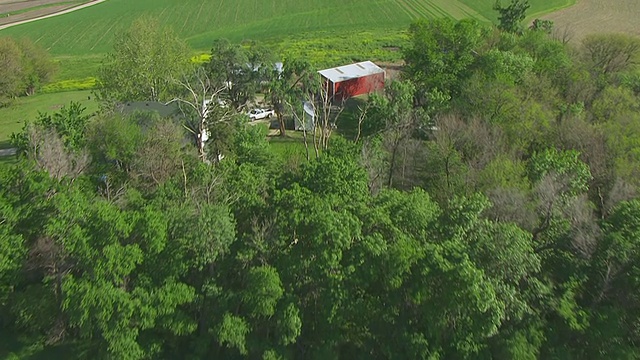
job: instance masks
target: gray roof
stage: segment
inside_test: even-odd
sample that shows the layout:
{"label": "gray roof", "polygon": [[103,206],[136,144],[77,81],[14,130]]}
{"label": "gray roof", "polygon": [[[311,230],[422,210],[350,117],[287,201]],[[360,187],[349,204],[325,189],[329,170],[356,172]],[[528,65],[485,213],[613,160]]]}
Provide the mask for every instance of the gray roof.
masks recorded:
{"label": "gray roof", "polygon": [[366,61],[357,63],[318,71],[320,74],[334,83],[351,79],[379,73],[384,73],[383,69],[379,67],[371,61]]}
{"label": "gray roof", "polygon": [[118,105],[118,109],[121,113],[126,114],[130,114],[137,111],[149,111],[156,112],[162,117],[170,117],[175,115],[179,113],[179,108],[176,102],[165,104],[160,102],[148,101],[138,101],[134,102],[128,102],[122,103]]}

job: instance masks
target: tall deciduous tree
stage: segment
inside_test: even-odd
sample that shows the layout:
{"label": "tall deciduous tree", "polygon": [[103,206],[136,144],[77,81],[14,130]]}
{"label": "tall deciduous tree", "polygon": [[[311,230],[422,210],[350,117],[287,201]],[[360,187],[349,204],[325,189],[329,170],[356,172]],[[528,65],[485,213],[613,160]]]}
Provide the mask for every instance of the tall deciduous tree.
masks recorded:
{"label": "tall deciduous tree", "polygon": [[16,43],[11,38],[0,38],[0,100],[6,102],[11,98],[15,96],[19,93],[21,78],[20,74],[22,73],[23,69],[20,49]]}
{"label": "tall deciduous tree", "polygon": [[404,53],[404,59],[407,65],[405,71],[407,76],[416,84],[418,91],[417,97],[419,104],[429,110],[437,110],[447,106],[448,100],[460,93],[463,81],[471,75],[470,68],[474,62],[486,30],[478,23],[472,20],[455,21],[449,18],[441,18],[439,19],[423,20],[412,24],[409,30],[410,38],[410,45]]}
{"label": "tall deciduous tree", "polygon": [[238,44],[233,44],[224,38],[214,42],[211,52],[211,58],[204,66],[213,85],[218,88],[226,87],[225,94],[232,106],[239,110],[254,100],[256,92],[260,90],[262,82],[267,80],[268,76],[274,68],[274,63],[270,52],[264,47],[256,43],[251,43],[248,47]]}
{"label": "tall deciduous tree", "polygon": [[12,98],[22,95],[32,95],[43,85],[50,80],[56,69],[55,65],[50,58],[48,52],[27,39],[16,40],[8,38],[0,38],[0,107]]}
{"label": "tall deciduous tree", "polygon": [[519,33],[523,31],[521,23],[526,18],[526,11],[529,9],[530,5],[528,0],[511,0],[510,4],[505,7],[497,0],[493,8],[495,10],[499,12],[499,23],[498,28],[504,31],[512,33]]}
{"label": "tall deciduous tree", "polygon": [[[228,93],[228,87],[224,82],[220,83],[211,78],[209,73],[205,68],[197,67],[190,72],[185,72],[181,79],[174,79],[174,82],[180,86],[180,95],[171,100],[179,103],[182,113],[186,119],[184,126],[192,135],[200,158],[205,162],[209,161],[205,149],[205,145],[210,135],[216,124],[220,124],[227,123],[231,118],[232,113],[224,103],[223,96]],[[216,162],[221,154],[215,154]]]}
{"label": "tall deciduous tree", "polygon": [[583,41],[583,44],[586,60],[592,72],[597,75],[610,75],[621,71],[628,70],[636,65],[640,54],[640,42],[637,38],[621,34],[610,34],[606,35],[600,34],[595,34],[586,37]]}
{"label": "tall deciduous tree", "polygon": [[297,59],[288,59],[284,61],[282,71],[273,70],[271,74],[271,79],[268,85],[268,93],[267,97],[273,106],[279,122],[280,133],[281,137],[286,135],[285,116],[292,107],[296,108],[301,107],[305,92],[313,91],[313,80],[316,79],[317,75],[308,62]]}
{"label": "tall deciduous tree", "polygon": [[408,81],[397,81],[389,84],[385,91],[384,96],[373,94],[369,101],[369,107],[363,125],[364,134],[372,135],[380,133],[385,140],[389,154],[389,167],[385,175],[386,186],[392,186],[395,173],[397,171],[400,147],[411,138],[418,129],[427,126],[426,115],[418,108],[414,108],[413,102],[416,91],[415,85]]}
{"label": "tall deciduous tree", "polygon": [[128,30],[116,37],[113,51],[106,56],[100,70],[98,81],[98,95],[101,100],[122,102],[129,101],[169,101],[175,93],[176,84],[172,81],[181,74],[189,63],[189,52],[187,46],[175,35],[171,29],[162,25],[156,18],[142,17],[133,22]]}
{"label": "tall deciduous tree", "polygon": [[27,39],[22,39],[18,42],[22,52],[22,60],[24,68],[23,79],[23,90],[26,95],[32,95],[44,85],[51,80],[57,69],[56,65],[52,60],[50,54],[43,48]]}

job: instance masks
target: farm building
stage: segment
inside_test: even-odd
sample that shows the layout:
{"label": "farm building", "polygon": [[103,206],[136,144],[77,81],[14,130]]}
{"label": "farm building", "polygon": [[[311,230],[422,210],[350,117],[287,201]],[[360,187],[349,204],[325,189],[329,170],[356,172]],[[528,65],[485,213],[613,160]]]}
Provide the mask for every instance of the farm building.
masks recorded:
{"label": "farm building", "polygon": [[328,88],[328,94],[332,99],[340,101],[355,96],[366,94],[383,89],[385,80],[385,71],[369,60],[362,62],[318,71],[323,78],[324,83]]}
{"label": "farm building", "polygon": [[304,113],[301,119],[295,118],[295,130],[300,131],[313,131],[315,124],[315,108],[313,103],[305,101],[302,105],[303,105],[303,109]]}

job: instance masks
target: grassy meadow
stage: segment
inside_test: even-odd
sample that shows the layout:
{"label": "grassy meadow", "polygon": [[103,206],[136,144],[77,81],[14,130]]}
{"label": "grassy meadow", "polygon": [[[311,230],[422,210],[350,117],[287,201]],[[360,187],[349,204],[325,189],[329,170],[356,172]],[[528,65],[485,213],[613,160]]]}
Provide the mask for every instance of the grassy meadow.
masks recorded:
{"label": "grassy meadow", "polygon": [[47,113],[51,113],[55,112],[65,105],[72,101],[78,102],[85,106],[87,113],[95,112],[98,108],[98,104],[93,98],[91,91],[70,91],[65,92],[46,94],[38,94],[28,97],[24,97],[17,99],[15,103],[9,107],[0,108],[0,144],[6,144],[6,141],[12,133],[21,130],[24,122],[28,120],[33,120],[37,118],[39,112]]}

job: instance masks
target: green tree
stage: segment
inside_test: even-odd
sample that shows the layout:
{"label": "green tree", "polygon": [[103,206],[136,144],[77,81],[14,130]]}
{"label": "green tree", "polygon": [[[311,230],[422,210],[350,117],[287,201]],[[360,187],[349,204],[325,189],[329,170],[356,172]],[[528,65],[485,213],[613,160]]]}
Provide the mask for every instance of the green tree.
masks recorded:
{"label": "green tree", "polygon": [[233,107],[238,110],[246,106],[249,102],[253,102],[256,94],[261,88],[261,83],[267,80],[275,65],[270,54],[266,48],[256,43],[250,43],[249,47],[238,44],[233,44],[225,39],[215,40],[212,47],[210,60],[204,66],[210,79],[214,83],[214,87],[227,87],[225,94]]}
{"label": "green tree", "polygon": [[589,181],[592,177],[588,166],[579,159],[580,154],[576,151],[559,151],[553,148],[534,154],[529,163],[529,178],[532,183],[541,181],[548,174],[565,177],[566,183],[564,191],[569,195],[576,195],[587,191]]}
{"label": "green tree", "polygon": [[429,127],[428,116],[419,108],[414,108],[414,97],[416,93],[416,89],[413,83],[409,81],[394,81],[387,86],[383,96],[374,93],[368,101],[368,108],[362,126],[364,136],[380,135],[384,140],[388,154],[388,167],[385,172],[383,179],[387,186],[392,186],[400,160],[400,153],[402,146],[423,129]]}
{"label": "green tree", "polygon": [[27,253],[27,249],[24,245],[24,240],[21,235],[15,233],[13,229],[18,221],[18,214],[13,207],[3,195],[0,199],[0,238],[0,316],[1,318],[9,296],[17,282],[20,272],[21,264],[25,259]]}
{"label": "green tree", "polygon": [[300,107],[302,102],[305,98],[304,94],[313,92],[314,85],[317,85],[317,74],[308,62],[298,59],[286,59],[283,64],[282,73],[276,69],[271,72],[267,98],[273,107],[279,122],[280,136],[286,136],[286,129],[285,116],[293,109]]}
{"label": "green tree", "polygon": [[21,86],[21,75],[23,71],[20,47],[11,38],[0,38],[0,71],[2,72],[0,75],[0,100],[2,101],[1,105],[5,105],[12,98],[19,94]]}
{"label": "green tree", "polygon": [[171,100],[177,91],[175,82],[189,65],[188,48],[170,29],[162,26],[158,19],[143,17],[134,21],[130,28],[116,37],[113,51],[105,57],[99,73],[97,95],[102,101],[111,102],[142,101],[166,101]]}
{"label": "green tree", "polygon": [[499,13],[498,21],[499,19],[498,29],[511,33],[522,33],[523,29],[521,23],[526,17],[526,12],[530,7],[529,0],[511,0],[510,4],[505,7],[503,7],[499,0],[497,0],[494,5],[493,9]]}
{"label": "green tree", "polygon": [[60,110],[52,114],[44,113],[39,113],[34,123],[26,122],[21,133],[13,133],[11,139],[13,145],[17,147],[21,152],[27,151],[30,147],[28,136],[28,130],[30,126],[39,126],[46,130],[55,132],[61,139],[66,149],[73,151],[79,151],[86,145],[86,128],[91,115],[85,113],[86,109],[79,103],[73,101],[68,104],[63,106]]}
{"label": "green tree", "polygon": [[441,19],[424,20],[413,23],[409,28],[410,46],[404,51],[404,59],[407,65],[405,69],[407,77],[415,83],[419,93],[417,97],[421,106],[425,106],[436,110],[447,105],[448,99],[454,98],[461,92],[463,81],[471,75],[471,66],[474,62],[486,33],[484,28],[478,23],[472,20],[455,21],[449,18],[439,18]]}
{"label": "green tree", "polygon": [[26,39],[22,39],[17,41],[11,38],[0,38],[0,106],[6,105],[12,98],[23,95],[33,95],[43,85],[47,83],[55,72],[56,68],[47,51]]}
{"label": "green tree", "polygon": [[482,55],[479,66],[486,75],[489,79],[495,79],[510,84],[521,83],[524,79],[531,71],[534,65],[534,60],[529,56],[525,54],[517,54],[510,51],[502,51],[495,49],[491,49]]}
{"label": "green tree", "polygon": [[593,310],[592,324],[588,332],[585,332],[585,348],[581,354],[597,353],[603,356],[630,359],[637,357],[639,353],[635,343],[638,339],[638,321],[640,313],[636,300],[639,295],[638,274],[640,270],[637,265],[639,252],[638,236],[640,229],[639,217],[640,203],[636,200],[620,203],[606,220],[603,225],[604,235],[593,258],[593,271],[590,285],[587,292],[588,302]]}
{"label": "green tree", "polygon": [[49,82],[57,70],[57,67],[51,58],[50,54],[43,48],[27,39],[22,39],[18,42],[22,52],[23,76],[23,90],[27,96],[32,95],[44,85]]}
{"label": "green tree", "polygon": [[546,33],[547,35],[551,35],[554,29],[554,23],[552,20],[548,20],[536,18],[530,27],[530,30]]}

